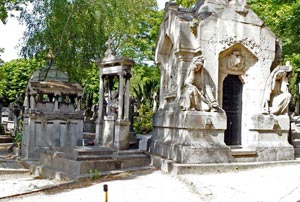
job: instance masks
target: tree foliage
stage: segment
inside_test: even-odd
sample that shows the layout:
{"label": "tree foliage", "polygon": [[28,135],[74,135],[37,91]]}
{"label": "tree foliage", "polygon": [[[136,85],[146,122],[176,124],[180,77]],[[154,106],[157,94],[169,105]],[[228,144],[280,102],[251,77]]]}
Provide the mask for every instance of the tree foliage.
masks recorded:
{"label": "tree foliage", "polygon": [[[1,53],[5,52],[4,51],[4,49],[2,48],[0,48],[0,67],[4,62],[1,58]],[[1,78],[1,73],[0,76]]]}
{"label": "tree foliage", "polygon": [[10,62],[5,63],[1,66],[0,67],[0,73],[2,76],[0,79],[0,97],[2,98],[4,106],[8,106],[10,102],[11,103],[15,101],[17,95],[19,97],[20,101],[24,100],[24,97],[27,84],[33,72],[38,69],[42,68],[45,64],[34,59],[28,60],[22,59],[18,59]]}
{"label": "tree foliage", "polygon": [[19,6],[25,2],[27,1],[25,0],[0,0],[0,21],[4,24],[5,24],[7,19],[9,15],[9,13],[8,12],[12,10],[19,10],[22,8]]}
{"label": "tree foliage", "polygon": [[182,6],[186,8],[188,8],[194,5],[196,5],[194,4],[198,1],[196,0],[177,0],[177,3]]}
{"label": "tree foliage", "polygon": [[298,84],[300,81],[299,75],[300,65],[300,44],[298,43],[300,39],[300,5],[298,0],[248,0],[248,3],[254,11],[265,23],[282,41],[282,61],[283,65],[286,61],[290,61],[293,67],[293,71],[290,80],[290,85],[289,87],[293,97],[291,104],[293,106],[295,105],[298,99],[299,95]]}
{"label": "tree foliage", "polygon": [[86,73],[85,69],[93,67],[93,64],[96,59],[103,56],[106,48],[105,43],[109,37],[113,39],[114,48],[119,54],[130,49],[130,45],[133,43],[131,39],[140,33],[139,27],[148,14],[151,10],[154,1],[144,0],[86,0],[55,0],[43,1],[35,0],[32,2],[33,8],[25,10],[21,13],[21,18],[27,26],[27,30],[24,37],[24,44],[21,53],[26,57],[44,57],[50,50],[53,52],[57,66],[70,74],[71,78],[77,79],[82,77]]}

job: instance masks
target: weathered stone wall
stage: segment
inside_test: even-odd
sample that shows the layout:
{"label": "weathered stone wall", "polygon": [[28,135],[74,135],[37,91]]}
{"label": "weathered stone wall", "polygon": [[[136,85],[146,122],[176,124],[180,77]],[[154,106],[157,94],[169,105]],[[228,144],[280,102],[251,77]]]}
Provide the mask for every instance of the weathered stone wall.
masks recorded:
{"label": "weathered stone wall", "polygon": [[[213,94],[221,109],[223,100],[223,82],[228,75],[234,75],[238,77],[242,86],[242,92],[240,96],[242,101],[241,112],[241,146],[245,148],[258,149],[258,160],[280,160],[293,158],[293,150],[287,141],[287,128],[280,123],[276,129],[267,130],[260,128],[253,128],[253,125],[265,124],[262,119],[254,118],[262,114],[264,94],[268,78],[272,70],[280,63],[281,42],[264,24],[261,20],[250,8],[245,1],[209,0],[199,0],[194,8],[189,10],[180,7],[175,3],[167,4],[163,21],[161,25],[156,52],[156,59],[161,69],[160,109],[154,118],[154,137],[150,148],[153,152],[164,156],[171,151],[171,146],[163,151],[153,144],[178,144],[182,146],[188,135],[203,133],[193,126],[201,124],[199,120],[206,116],[200,112],[189,111],[183,112],[180,106],[180,102],[185,96],[184,91],[188,68],[192,63],[193,58],[200,56],[204,58],[203,72],[207,72],[207,76],[201,76],[202,82],[209,79]],[[221,120],[214,119],[214,123],[226,126],[220,132],[218,141],[214,145],[224,145],[224,132],[227,126],[226,117]],[[276,120],[280,122],[289,122],[287,114],[272,119],[272,115],[263,115],[265,120]],[[275,157],[268,152],[262,152],[274,147],[279,154]],[[205,141],[213,143],[212,139],[207,141],[201,135],[193,140],[197,142]],[[185,118],[190,116],[199,116],[186,122]],[[207,146],[203,145],[197,148],[203,152]],[[216,116],[224,117],[224,112],[219,112]],[[214,134],[214,130],[212,129],[205,134]],[[196,158],[195,162],[205,161]],[[167,157],[176,161],[175,157]],[[184,163],[185,160],[178,160]],[[224,148],[224,153],[228,151]],[[224,162],[228,161],[225,157]]]}

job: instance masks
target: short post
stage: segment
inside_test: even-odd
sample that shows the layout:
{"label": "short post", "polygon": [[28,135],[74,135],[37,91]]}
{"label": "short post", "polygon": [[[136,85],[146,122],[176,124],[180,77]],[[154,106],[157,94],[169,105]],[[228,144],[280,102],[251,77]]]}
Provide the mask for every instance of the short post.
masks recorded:
{"label": "short post", "polygon": [[108,185],[106,184],[102,187],[104,188],[105,196],[105,202],[108,202]]}

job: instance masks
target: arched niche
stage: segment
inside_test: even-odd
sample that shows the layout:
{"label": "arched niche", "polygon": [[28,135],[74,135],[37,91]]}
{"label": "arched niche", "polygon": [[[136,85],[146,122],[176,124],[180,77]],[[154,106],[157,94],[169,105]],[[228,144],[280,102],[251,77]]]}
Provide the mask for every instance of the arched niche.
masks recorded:
{"label": "arched niche", "polygon": [[[160,106],[162,106],[166,100],[165,100],[168,95],[172,92],[172,88],[173,85],[176,84],[176,79],[174,76],[174,72],[172,69],[174,65],[174,63],[176,59],[173,49],[174,45],[171,39],[168,35],[165,35],[159,46],[160,46],[157,57],[158,62],[161,70],[160,91]],[[176,88],[175,90],[174,91],[176,92]]]}
{"label": "arched niche", "polygon": [[241,43],[237,43],[219,53],[219,65],[218,92],[218,99],[219,103],[222,103],[223,97],[223,82],[225,78],[229,75],[235,75],[239,76],[240,80],[244,85],[244,78],[248,70],[257,63],[258,59],[253,53],[242,44]]}

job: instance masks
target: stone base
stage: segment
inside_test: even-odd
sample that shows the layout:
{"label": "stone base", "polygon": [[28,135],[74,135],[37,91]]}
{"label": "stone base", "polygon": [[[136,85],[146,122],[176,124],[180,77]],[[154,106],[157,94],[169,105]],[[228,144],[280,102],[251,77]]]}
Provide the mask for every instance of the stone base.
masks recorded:
{"label": "stone base", "polygon": [[225,113],[189,111],[190,112],[177,111],[173,112],[157,112],[154,118],[154,125],[153,136],[150,142],[150,152],[165,158],[181,163],[221,163],[230,162],[231,156],[230,148],[224,144],[224,133],[227,122]]}
{"label": "stone base", "polygon": [[254,140],[252,143],[252,147],[256,149],[257,155],[257,161],[273,161],[290,160],[294,160],[294,147],[288,143],[289,126],[289,117],[286,115],[275,116],[273,115],[263,115],[259,114],[252,117],[252,125],[250,130],[254,135]]}
{"label": "stone base", "polygon": [[151,161],[149,156],[145,154],[142,151],[136,150],[118,151],[114,149],[106,147],[76,147],[74,148],[58,148],[54,150],[49,150],[42,153],[40,161],[41,165],[36,167],[31,170],[33,174],[48,178],[54,178],[60,180],[64,180],[84,178],[92,177],[91,171],[97,171],[102,175],[106,172],[115,172],[125,170],[141,168],[145,167],[150,165]]}
{"label": "stone base", "polygon": [[24,125],[22,143],[21,150],[22,158],[27,159],[39,159],[41,153],[52,148],[61,147],[74,147],[81,143],[83,138],[83,119],[82,115],[74,114],[44,114],[24,114]]}
{"label": "stone base", "polygon": [[121,121],[117,120],[115,124],[115,140],[114,145],[116,149],[123,150],[127,150],[129,147],[129,138],[130,122],[126,121]]}
{"label": "stone base", "polygon": [[257,161],[261,162],[264,161],[279,161],[290,160],[294,160],[294,148],[290,145],[291,146],[286,145],[288,146],[274,147],[265,147],[261,146],[256,148],[257,154]]}
{"label": "stone base", "polygon": [[170,159],[179,163],[187,164],[198,163],[220,163],[229,162],[231,157],[230,154],[230,148],[224,145],[224,146],[219,145],[217,146],[206,147],[202,146],[195,146],[197,147],[190,145],[187,146],[183,145],[177,145],[170,143],[164,143],[156,141],[150,140],[150,152],[161,156],[165,158]]}

